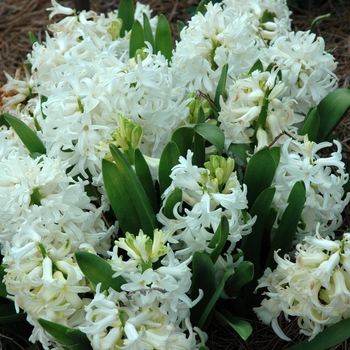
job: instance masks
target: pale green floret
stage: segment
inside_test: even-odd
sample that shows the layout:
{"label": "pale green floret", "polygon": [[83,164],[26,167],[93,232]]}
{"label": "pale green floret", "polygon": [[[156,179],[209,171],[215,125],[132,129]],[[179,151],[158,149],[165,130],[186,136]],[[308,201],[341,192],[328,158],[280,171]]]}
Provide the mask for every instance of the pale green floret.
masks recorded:
{"label": "pale green floret", "polygon": [[111,36],[113,41],[120,37],[120,32],[122,25],[122,21],[120,20],[115,20],[111,22],[111,26],[108,30],[108,32]]}
{"label": "pale green floret", "polygon": [[136,63],[139,63],[138,59],[140,58],[141,60],[142,61],[148,57],[148,52],[144,51],[145,48],[141,48],[136,50],[135,55]]}
{"label": "pale green floret", "polygon": [[198,122],[198,118],[199,108],[202,107],[205,119],[208,118],[211,114],[211,109],[209,101],[205,99],[201,100],[201,98],[196,96],[196,93],[192,93],[188,94],[188,98],[192,98],[192,99],[188,104],[189,110],[189,114],[187,118],[187,121],[192,124],[196,124]]}
{"label": "pale green floret", "polygon": [[234,160],[228,157],[227,159],[221,156],[215,155],[211,155],[209,161],[204,164],[205,168],[210,171],[210,181],[212,185],[218,192],[222,192],[228,188],[228,180],[231,184],[232,181],[229,181],[229,179],[233,171],[234,167]]}
{"label": "pale green floret", "polygon": [[139,148],[142,140],[143,132],[142,127],[136,124],[130,119],[125,118],[120,114],[118,114],[118,119],[119,129],[116,129],[112,136],[114,141],[109,142],[120,148],[121,150],[132,164],[134,163],[134,153],[135,149]]}

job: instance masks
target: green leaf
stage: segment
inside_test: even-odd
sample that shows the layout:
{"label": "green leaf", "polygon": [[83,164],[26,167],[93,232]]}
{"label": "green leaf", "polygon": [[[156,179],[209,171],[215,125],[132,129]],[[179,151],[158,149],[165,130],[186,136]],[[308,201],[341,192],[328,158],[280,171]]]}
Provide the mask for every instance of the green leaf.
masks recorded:
{"label": "green leaf", "polygon": [[[191,322],[193,326],[197,326],[205,331],[206,330],[199,326],[200,319],[202,318],[204,311],[206,307],[211,301],[212,297],[215,293],[216,288],[215,271],[214,265],[210,257],[206,253],[197,251],[193,253],[192,266],[192,284],[190,296],[192,300],[196,299],[199,294],[199,289],[202,289],[204,293],[203,297],[191,310]],[[209,313],[205,316],[209,319]]]}
{"label": "green leaf", "polygon": [[176,187],[168,197],[165,203],[163,210],[163,214],[169,219],[176,219],[173,212],[174,207],[177,203],[182,202],[182,191],[180,188]]}
{"label": "green leaf", "polygon": [[179,161],[180,153],[179,149],[176,143],[170,140],[165,147],[162,153],[159,164],[159,181],[160,191],[161,195],[170,185],[173,180],[170,178],[171,170]]}
{"label": "green leaf", "polygon": [[275,146],[270,148],[269,148],[271,156],[273,157],[275,164],[275,171],[276,171],[278,166],[280,162],[280,154],[281,154],[280,150],[280,146]]}
{"label": "green leaf", "polygon": [[88,252],[83,251],[79,251],[75,253],[76,260],[81,270],[84,274],[87,279],[92,283],[95,288],[98,283],[101,283],[101,287],[100,292],[108,291],[108,288],[112,288],[119,293],[121,290],[121,286],[126,283],[125,279],[121,276],[116,277],[112,277],[115,273],[110,264],[105,260],[98,256]]}
{"label": "green leaf", "polygon": [[137,20],[136,19],[132,27],[129,44],[129,57],[131,58],[135,57],[136,51],[145,47],[145,40],[144,31],[141,23]]}
{"label": "green leaf", "polygon": [[325,140],[339,122],[347,110],[350,106],[350,89],[341,88],[333,91],[323,98],[317,107],[320,117],[320,125],[317,138],[317,142],[321,142]]}
{"label": "green leaf", "polygon": [[102,162],[102,172],[105,188],[110,202],[114,212],[124,233],[127,232],[137,234],[141,228],[144,233],[152,238],[154,230],[157,226],[155,215],[146,193],[140,181],[129,163],[124,156],[116,146],[112,144],[110,147],[111,153],[116,163],[113,163],[104,159]]}
{"label": "green leaf", "polygon": [[194,127],[194,131],[200,135],[208,141],[215,146],[219,154],[220,155],[221,155],[224,147],[224,143],[225,139],[223,131],[218,127],[214,125],[206,123],[199,123],[201,124],[196,124]]}
{"label": "green leaf", "polygon": [[210,350],[207,346],[203,345],[199,345],[198,350]]}
{"label": "green leaf", "polygon": [[144,40],[150,43],[153,49],[154,51],[155,49],[155,44],[151,26],[150,23],[150,21],[148,17],[144,12],[143,14],[143,24],[144,36]]}
{"label": "green leaf", "polygon": [[235,272],[235,270],[231,269],[233,270],[226,270],[220,282],[210,300],[206,305],[202,315],[198,323],[198,327],[203,330],[205,331],[209,325],[210,324],[211,316],[214,312],[216,303],[220,297],[220,296],[224,289],[226,282],[230,276],[232,276]]}
{"label": "green leaf", "polygon": [[234,144],[232,143],[229,147],[229,151],[231,152],[239,158],[244,164],[248,164],[247,163],[248,154],[253,154],[253,151],[249,145],[245,144]]}
{"label": "green leaf", "polygon": [[152,206],[154,213],[158,213],[159,208],[158,205],[155,188],[154,187],[153,181],[149,167],[142,153],[138,148],[135,151],[134,165],[136,174],[139,179]]}
{"label": "green leaf", "polygon": [[329,13],[327,14],[318,16],[315,18],[313,20],[310,27],[310,32],[312,33],[316,33],[316,30],[315,30],[317,22],[318,22],[323,19],[325,19],[329,17],[330,17],[331,14]]}
{"label": "green leaf", "polygon": [[260,70],[258,71],[263,72],[264,70],[262,62],[261,62],[259,58],[253,65],[250,70],[248,74],[252,74],[255,70]]}
{"label": "green leaf", "polygon": [[0,324],[3,323],[9,323],[18,322],[26,319],[26,314],[23,312],[17,313],[13,302],[6,299],[4,303],[0,303]]}
{"label": "green leaf", "polygon": [[[195,132],[192,148],[194,155],[193,153],[192,163],[200,167],[204,165],[205,159],[205,139],[200,134],[196,133]],[[197,123],[204,123],[205,121],[205,117],[204,112],[202,107],[200,106],[198,109]]]}
{"label": "green leaf", "polygon": [[279,250],[279,254],[283,255],[288,253],[292,245],[303,208],[305,203],[306,197],[306,192],[304,184],[301,182],[296,182],[292,189],[287,201],[288,205],[283,214],[277,230],[272,241],[270,251],[267,260],[265,268],[270,267],[272,270],[276,265],[276,263],[273,256],[275,251]]}
{"label": "green leaf", "polygon": [[5,266],[4,265],[0,265],[0,297],[2,297],[6,298],[8,294],[6,288],[5,284],[3,280],[3,279],[6,274],[5,270]]}
{"label": "green leaf", "polygon": [[185,23],[179,20],[177,20],[177,29],[179,36],[181,32],[186,25],[185,24]]}
{"label": "green leaf", "polygon": [[192,125],[188,125],[180,127],[179,128],[175,130],[172,136],[172,142],[173,140],[176,144],[180,152],[180,155],[186,158],[187,154],[187,151],[192,148],[192,145],[194,137],[194,126]]}
{"label": "green leaf", "polygon": [[46,331],[56,339],[62,345],[63,349],[68,350],[91,350],[92,348],[90,342],[87,337],[85,333],[82,332],[78,329],[71,328],[40,318],[38,320],[40,324],[43,328]]}
{"label": "green leaf", "polygon": [[227,217],[224,214],[221,218],[221,219],[220,223],[208,245],[209,248],[213,248],[213,250],[209,255],[212,260],[214,264],[220,255],[227,241],[229,230],[229,225]]}
{"label": "green leaf", "polygon": [[134,21],[134,4],[133,0],[121,0],[118,9],[118,16],[122,21],[122,26],[120,32],[120,36],[121,38],[125,36],[125,31],[130,31],[132,28]]}
{"label": "green leaf", "polygon": [[254,266],[254,278],[249,290],[251,292],[256,288],[255,283],[261,275],[261,252],[265,249],[269,249],[269,245],[265,247],[262,245],[265,225],[266,225],[266,220],[275,192],[275,187],[268,187],[261,193],[255,201],[250,212],[252,217],[257,216],[256,221],[252,228],[252,232],[242,238],[241,248],[244,252],[245,260],[252,262]]}
{"label": "green leaf", "polygon": [[33,45],[33,44],[38,42],[38,40],[34,34],[30,31],[28,33],[31,44]]}
{"label": "green leaf", "polygon": [[319,129],[320,125],[320,118],[317,107],[312,107],[308,112],[305,122],[302,128],[299,133],[300,135],[304,135],[308,134],[308,137],[310,141],[314,141],[316,142]]}
{"label": "green leaf", "polygon": [[0,117],[4,117],[5,119],[13,128],[30,153],[35,153],[46,154],[46,150],[42,142],[33,130],[32,130],[23,122],[19,119],[9,114],[5,113]]}
{"label": "green leaf", "polygon": [[234,316],[225,309],[223,307],[221,307],[217,310],[219,311],[215,311],[215,318],[219,320],[222,323],[231,326],[240,336],[244,341],[246,341],[253,331],[252,326],[246,321],[238,318]]}
{"label": "green leaf", "polygon": [[269,149],[266,147],[254,154],[248,163],[245,174],[244,178],[244,182],[248,188],[248,192],[247,196],[248,202],[249,207],[252,207],[256,199],[264,190],[270,186],[274,177],[275,173],[275,159],[271,154]]}
{"label": "green leaf", "polygon": [[220,96],[224,96],[226,89],[226,84],[228,69],[228,65],[227,63],[223,66],[221,74],[217,87],[214,100],[214,103],[217,109],[217,111],[220,111],[221,110],[220,103]]}
{"label": "green leaf", "polygon": [[160,51],[168,60],[170,62],[171,60],[173,47],[172,38],[170,27],[168,22],[166,18],[163,14],[161,14],[158,19],[157,28],[156,26],[155,43],[155,49],[156,53]]}
{"label": "green leaf", "polygon": [[342,320],[331,326],[326,328],[313,339],[309,341],[309,340],[304,341],[300,343],[289,348],[288,350],[326,350],[344,341],[350,337],[350,318],[345,318],[347,319]]}
{"label": "green leaf", "polygon": [[197,7],[196,11],[196,15],[198,13],[202,13],[204,16],[204,14],[206,10],[205,6],[208,2],[208,0],[201,0]]}
{"label": "green leaf", "polygon": [[236,268],[234,274],[229,277],[226,283],[225,287],[225,291],[229,297],[237,297],[242,287],[248,283],[253,280],[254,274],[254,266],[252,262],[248,261],[243,261],[239,263],[239,264]]}

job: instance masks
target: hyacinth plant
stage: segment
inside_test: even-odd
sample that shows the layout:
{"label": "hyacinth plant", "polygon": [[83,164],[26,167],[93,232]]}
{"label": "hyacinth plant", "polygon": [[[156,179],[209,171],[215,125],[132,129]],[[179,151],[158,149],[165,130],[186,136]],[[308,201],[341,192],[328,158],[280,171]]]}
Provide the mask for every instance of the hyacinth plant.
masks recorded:
{"label": "hyacinth plant", "polygon": [[[323,39],[310,32],[291,32],[290,12],[284,0],[202,2],[188,24],[179,23],[180,39],[173,49],[171,32],[164,15],[152,17],[150,7],[128,0],[121,0],[118,10],[106,15],[83,11],[79,13],[52,0],[50,19],[59,14],[63,19],[50,25],[44,42],[39,43],[31,33],[33,48],[24,65],[24,76],[6,74],[8,81],[1,89],[0,170],[1,323],[24,318],[33,328],[29,341],[39,342],[46,349],[206,349],[207,330],[211,323],[221,323],[232,328],[246,341],[254,329],[248,321],[255,314],[263,323],[271,325],[278,336],[289,341],[280,326],[280,318],[297,318],[300,331],[310,339],[292,349],[325,349],[349,337],[350,293],[350,235],[335,233],[342,223],[342,212],[350,200],[347,168],[342,160],[341,143],[330,134],[350,104],[350,90],[337,88],[334,57],[325,51]],[[330,338],[335,326],[338,334]]]}

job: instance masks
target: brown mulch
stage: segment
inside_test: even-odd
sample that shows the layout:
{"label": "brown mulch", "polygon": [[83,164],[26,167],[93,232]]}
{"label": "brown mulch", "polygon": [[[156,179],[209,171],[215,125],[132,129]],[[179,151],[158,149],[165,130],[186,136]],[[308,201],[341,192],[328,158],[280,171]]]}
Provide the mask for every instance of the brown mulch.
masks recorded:
{"label": "brown mulch", "polygon": [[[6,70],[11,76],[21,66],[31,48],[28,31],[32,31],[39,41],[44,40],[49,21],[46,9],[51,7],[51,0],[0,0],[0,86],[6,82],[6,77],[1,73]],[[309,29],[312,22],[315,17],[329,13],[332,15],[328,18],[321,20],[316,26],[316,33],[324,38],[326,43],[326,49],[331,51],[338,62],[337,73],[339,77],[339,87],[347,87],[350,83],[350,0],[322,1],[322,5],[315,6],[309,11],[291,7],[293,14],[293,27],[295,31]],[[288,343],[278,339],[270,327],[265,326],[258,322],[253,322],[254,331],[251,337],[245,342],[240,339],[233,330],[214,326],[210,330],[208,345],[213,350],[233,349],[242,350],[278,350],[285,349],[302,339],[298,333],[298,329],[293,322],[285,323],[284,332],[295,341]],[[144,0],[143,3],[149,4],[155,15],[163,13],[169,20],[173,33],[177,33],[177,20],[185,22],[189,18],[199,1],[195,0]],[[344,159],[350,159],[350,114],[349,112],[336,129],[342,142],[344,154]],[[119,1],[104,0],[94,1],[90,0],[91,9],[99,13],[112,11],[118,7]],[[344,214],[344,228],[350,227],[350,210],[349,205]],[[332,349],[343,350],[350,349],[348,341]],[[74,1],[58,1],[65,6],[74,7]]]}

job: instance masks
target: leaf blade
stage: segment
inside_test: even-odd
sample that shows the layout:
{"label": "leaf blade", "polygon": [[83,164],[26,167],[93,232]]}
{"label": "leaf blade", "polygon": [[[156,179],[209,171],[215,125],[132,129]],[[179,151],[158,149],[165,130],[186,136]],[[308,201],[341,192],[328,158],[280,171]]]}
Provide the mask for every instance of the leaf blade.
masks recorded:
{"label": "leaf blade", "polygon": [[[121,276],[116,277],[112,277],[115,273],[111,266],[107,261],[103,259],[98,256],[88,252],[83,251],[79,251],[75,253],[75,257],[80,269],[84,274],[87,279],[95,286],[101,282],[100,292],[107,291],[109,287],[113,288],[115,291],[120,292],[121,290],[121,286],[126,283],[125,279]],[[103,273],[100,272],[103,271]]]}
{"label": "leaf blade", "polygon": [[2,115],[5,119],[13,128],[30,153],[34,154],[37,153],[42,154],[46,154],[46,149],[42,142],[33,130],[28,127],[24,122],[17,118],[9,114],[5,113]]}

